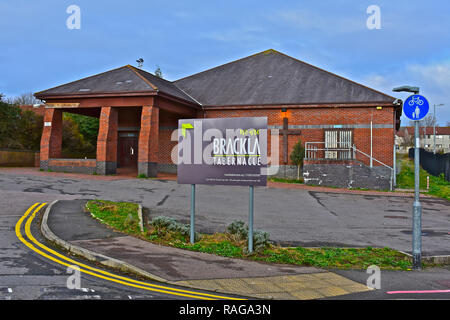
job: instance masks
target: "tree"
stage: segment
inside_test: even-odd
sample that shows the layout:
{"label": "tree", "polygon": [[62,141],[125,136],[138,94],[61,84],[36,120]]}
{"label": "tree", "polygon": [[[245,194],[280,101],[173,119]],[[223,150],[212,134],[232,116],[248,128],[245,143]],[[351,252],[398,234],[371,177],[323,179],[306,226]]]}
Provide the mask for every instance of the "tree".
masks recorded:
{"label": "tree", "polygon": [[10,104],[19,106],[24,105],[30,105],[42,103],[42,101],[38,99],[35,98],[32,92],[28,92],[12,98],[8,98],[7,101]]}
{"label": "tree", "polygon": [[404,130],[404,136],[402,140],[400,145],[406,149],[408,149],[408,147],[413,147],[414,145],[414,136],[409,134],[407,128],[402,128],[399,130]]}
{"label": "tree", "polygon": [[156,76],[160,78],[163,78],[163,75],[161,70],[159,66],[158,65],[154,73],[155,75]]}
{"label": "tree", "polygon": [[303,146],[302,145],[301,140],[297,140],[299,141],[295,144],[293,149],[290,155],[290,158],[293,164],[297,165],[297,180],[300,180],[300,169],[303,165],[303,160],[305,155],[305,151]]}
{"label": "tree", "polygon": [[86,141],[85,137],[80,132],[79,126],[77,122],[68,114],[63,114],[62,142],[62,158],[94,158],[95,160],[96,154],[96,144],[92,145],[89,141]]}
{"label": "tree", "polygon": [[94,117],[86,116],[78,114],[66,113],[66,116],[70,118],[76,122],[78,126],[79,132],[83,135],[84,139],[92,145],[96,146],[99,128],[99,119]]}
{"label": "tree", "polygon": [[23,111],[18,107],[0,100],[0,148],[24,150],[32,150],[34,151],[39,150],[40,140],[42,132],[43,118],[30,111]]}

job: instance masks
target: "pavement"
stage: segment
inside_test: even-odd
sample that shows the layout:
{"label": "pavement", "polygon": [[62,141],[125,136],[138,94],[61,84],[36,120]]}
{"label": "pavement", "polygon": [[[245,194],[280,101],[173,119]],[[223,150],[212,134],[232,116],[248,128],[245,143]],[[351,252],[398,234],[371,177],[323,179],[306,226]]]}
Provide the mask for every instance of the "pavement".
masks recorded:
{"label": "pavement", "polygon": [[[269,183],[268,187],[255,187],[255,204],[254,223],[255,229],[267,231],[272,240],[283,245],[355,247],[388,247],[405,252],[411,252],[412,194],[339,189],[279,183]],[[151,216],[162,215],[171,217],[183,223],[189,223],[190,185],[179,185],[175,181],[161,177],[157,179],[140,179],[124,176],[99,176],[50,172],[42,172],[35,168],[0,168],[0,190],[42,194],[43,198],[54,195],[69,196],[86,199],[100,199],[138,203],[149,210]],[[198,185],[196,191],[196,226],[198,231],[204,233],[223,232],[226,226],[236,220],[248,221],[248,188],[229,186],[206,186]],[[422,246],[424,256],[448,255],[450,251],[450,202],[443,199],[421,196],[423,211],[423,225]]]}
{"label": "pavement", "polygon": [[53,235],[50,239],[59,238],[58,244],[73,250],[86,257],[97,254],[102,257],[97,261],[106,265],[112,265],[108,260],[113,260],[116,267],[120,268],[120,264],[136,267],[133,272],[145,277],[174,285],[248,297],[265,299],[302,300],[332,297],[369,291],[371,290],[365,285],[335,273],[311,267],[272,264],[234,259],[158,245],[133,237],[113,231],[91,217],[85,209],[86,200],[60,200],[52,204],[43,220],[43,229],[48,228]]}

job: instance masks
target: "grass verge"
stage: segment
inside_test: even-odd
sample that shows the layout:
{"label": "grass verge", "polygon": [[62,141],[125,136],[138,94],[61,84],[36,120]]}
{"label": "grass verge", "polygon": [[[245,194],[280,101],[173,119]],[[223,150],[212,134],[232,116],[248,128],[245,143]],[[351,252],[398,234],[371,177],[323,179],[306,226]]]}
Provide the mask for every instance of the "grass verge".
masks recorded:
{"label": "grass verge", "polygon": [[411,264],[410,259],[398,251],[388,248],[343,248],[325,247],[321,248],[285,247],[269,244],[262,249],[251,254],[247,253],[247,240],[230,233],[200,234],[198,241],[194,244],[189,243],[189,237],[186,233],[172,230],[168,227],[153,227],[150,223],[144,227],[144,233],[140,233],[137,211],[138,205],[131,203],[106,201],[102,200],[90,200],[86,206],[93,217],[117,231],[131,235],[153,243],[200,252],[214,254],[227,257],[274,263],[278,263],[305,266],[311,266],[328,269],[366,269],[371,265],[375,265],[385,270],[410,270]]}
{"label": "grass verge", "polygon": [[[420,189],[424,191],[427,187],[427,176],[429,176],[430,183],[429,181],[430,186],[429,191],[426,193],[432,195],[449,200],[450,200],[450,182],[447,182],[442,174],[437,177],[430,174],[421,167],[419,172],[420,180]],[[406,157],[402,157],[399,162],[400,162],[401,170],[397,177],[397,188],[414,189],[414,161]]]}
{"label": "grass verge", "polygon": [[291,183],[298,184],[303,184],[304,182],[303,178],[298,179],[294,179],[278,178],[269,178],[268,181],[273,182]]}

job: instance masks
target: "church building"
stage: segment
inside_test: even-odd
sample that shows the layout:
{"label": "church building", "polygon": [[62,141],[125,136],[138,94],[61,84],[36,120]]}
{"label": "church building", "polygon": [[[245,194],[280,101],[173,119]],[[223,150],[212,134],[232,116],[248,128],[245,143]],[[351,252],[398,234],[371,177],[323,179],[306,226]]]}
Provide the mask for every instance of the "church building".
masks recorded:
{"label": "church building", "polygon": [[[178,125],[178,119],[191,118],[267,117],[270,130],[278,129],[280,137],[278,177],[297,179],[297,169],[290,160],[290,153],[300,139],[306,150],[302,176],[307,184],[387,189],[392,180],[395,132],[399,129],[402,104],[400,100],[271,49],[173,81],[163,79],[141,69],[128,65],[39,92],[34,95],[45,102],[44,126],[40,152],[40,167],[45,170],[103,174],[116,174],[122,168],[135,168],[136,173],[155,178],[158,173],[176,173],[176,166],[171,159],[171,152],[177,142],[171,140],[171,135]],[[63,112],[75,113],[99,118],[99,128],[96,159],[61,159]]]}

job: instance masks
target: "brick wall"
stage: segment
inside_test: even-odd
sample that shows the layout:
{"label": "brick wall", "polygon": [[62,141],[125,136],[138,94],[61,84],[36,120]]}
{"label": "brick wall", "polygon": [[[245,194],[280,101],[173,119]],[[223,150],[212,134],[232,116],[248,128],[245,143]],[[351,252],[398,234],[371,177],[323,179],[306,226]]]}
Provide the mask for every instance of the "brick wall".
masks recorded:
{"label": "brick wall", "polygon": [[48,169],[53,171],[64,172],[68,172],[83,173],[92,174],[96,172],[96,168],[97,164],[95,159],[50,159],[48,162]]}
{"label": "brick wall", "polygon": [[[288,109],[285,114],[281,112],[282,105],[279,109],[269,109],[247,110],[238,109],[224,110],[207,110],[205,113],[205,118],[248,117],[268,116],[268,126],[282,127],[284,115],[289,119],[289,126],[314,126],[314,128],[306,128],[300,127],[301,135],[292,135],[288,136],[288,154],[290,154],[295,143],[301,138],[303,144],[309,141],[324,141],[324,132],[326,128],[331,128],[335,125],[340,125],[352,127],[354,143],[358,149],[368,154],[370,153],[370,120],[373,124],[373,157],[392,167],[393,155],[394,131],[394,112],[393,107],[384,107],[379,110],[375,107],[316,107],[314,108],[304,107]],[[280,137],[279,149],[280,159],[280,164],[283,164],[283,138]],[[367,157],[358,154],[357,159],[368,165],[370,161]],[[270,140],[269,142],[269,155],[270,153]],[[288,164],[292,164],[289,158]],[[380,165],[375,162],[374,166]]]}
{"label": "brick wall", "polygon": [[35,161],[36,153],[32,151],[12,150],[0,150],[0,166],[15,167],[30,167],[35,166]]}

